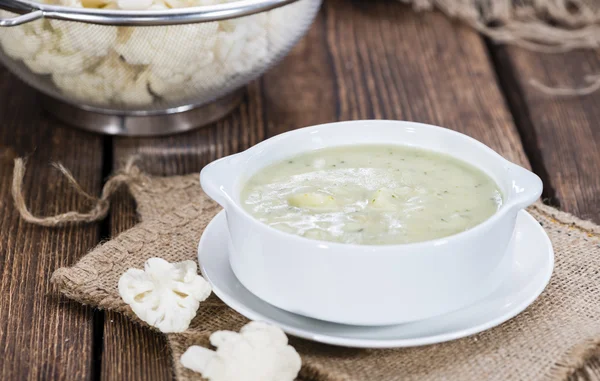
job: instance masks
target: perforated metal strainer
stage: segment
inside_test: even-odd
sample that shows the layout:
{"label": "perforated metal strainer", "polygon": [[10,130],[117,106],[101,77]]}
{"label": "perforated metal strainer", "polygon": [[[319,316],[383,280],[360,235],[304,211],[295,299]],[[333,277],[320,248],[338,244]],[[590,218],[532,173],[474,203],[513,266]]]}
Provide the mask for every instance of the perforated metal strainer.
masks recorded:
{"label": "perforated metal strainer", "polygon": [[286,54],[307,31],[319,8],[322,0],[244,0],[212,5],[164,10],[131,11],[66,7],[24,0],[0,0],[0,27],[0,61],[21,79],[44,94],[44,106],[58,117],[72,124],[102,133],[128,135],[157,135],[182,131],[212,122],[230,112],[241,100],[240,88],[259,76]]}

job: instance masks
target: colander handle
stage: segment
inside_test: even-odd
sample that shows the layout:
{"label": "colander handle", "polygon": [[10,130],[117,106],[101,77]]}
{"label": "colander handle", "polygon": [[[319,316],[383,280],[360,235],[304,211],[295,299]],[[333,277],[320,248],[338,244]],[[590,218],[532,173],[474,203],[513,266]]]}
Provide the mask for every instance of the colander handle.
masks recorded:
{"label": "colander handle", "polygon": [[0,0],[0,9],[2,9],[20,14],[14,18],[0,19],[0,27],[7,27],[19,25],[42,18],[65,20],[104,25],[125,26],[149,26],[186,24],[217,21],[231,19],[250,15],[277,8],[300,0],[244,0],[207,6],[173,9],[168,10],[138,11],[112,10],[66,7],[40,3],[30,0]]}
{"label": "colander handle", "polygon": [[36,10],[29,13],[27,13],[11,18],[0,18],[0,27],[9,27],[16,26],[30,22],[44,17],[44,12],[40,10]]}

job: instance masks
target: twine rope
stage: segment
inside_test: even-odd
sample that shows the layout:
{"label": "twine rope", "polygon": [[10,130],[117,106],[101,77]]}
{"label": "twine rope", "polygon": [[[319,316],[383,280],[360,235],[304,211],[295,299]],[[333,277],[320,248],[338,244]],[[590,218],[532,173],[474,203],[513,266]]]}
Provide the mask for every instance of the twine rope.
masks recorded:
{"label": "twine rope", "polygon": [[15,159],[14,166],[12,187],[11,191],[15,207],[22,219],[30,223],[48,227],[54,227],[63,226],[72,223],[88,223],[98,221],[104,219],[107,215],[110,208],[110,198],[117,191],[121,185],[130,183],[138,179],[143,176],[139,168],[134,165],[137,159],[135,156],[128,159],[125,166],[108,179],[104,185],[101,194],[99,198],[91,195],[82,188],[69,170],[59,163],[52,164],[67,180],[70,186],[74,189],[76,193],[93,202],[93,206],[88,212],[71,211],[51,216],[36,216],[29,209],[25,201],[23,190],[23,181],[26,170],[26,160],[19,158]]}

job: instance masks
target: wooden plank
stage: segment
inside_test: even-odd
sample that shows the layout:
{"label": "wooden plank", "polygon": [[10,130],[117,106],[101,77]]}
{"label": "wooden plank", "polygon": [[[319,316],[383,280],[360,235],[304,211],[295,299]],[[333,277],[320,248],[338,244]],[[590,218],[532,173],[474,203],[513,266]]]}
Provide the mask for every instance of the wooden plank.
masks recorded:
{"label": "wooden plank", "polygon": [[[170,355],[164,336],[133,323],[121,315],[111,311],[106,311],[104,317],[103,351],[100,378],[104,380],[168,380],[172,378]],[[110,233],[113,237],[134,226],[137,221],[134,201],[125,189],[121,189],[113,198],[110,220]]]}
{"label": "wooden plank", "polygon": [[118,359],[118,361],[102,361],[101,379],[106,380],[171,380],[172,376],[170,353],[164,336],[151,332],[147,328],[132,323],[126,317],[114,312],[107,311],[105,314],[104,345],[103,359],[111,360]]}
{"label": "wooden plank", "polygon": [[72,170],[82,187],[92,193],[99,193],[102,175],[102,138],[66,127],[42,114],[34,92],[4,70],[0,69],[0,118],[2,125],[0,129],[0,250],[0,380],[91,380],[94,369],[92,355],[93,330],[92,310],[57,295],[51,288],[50,277],[55,269],[73,264],[98,242],[99,230],[97,224],[60,228],[43,228],[23,222],[13,206],[10,190],[14,157],[30,155],[24,184],[25,198],[35,214],[47,215],[89,207],[83,198],[76,195],[61,175],[49,166],[50,161],[59,161]]}
{"label": "wooden plank", "polygon": [[596,173],[600,165],[600,129],[598,125],[600,118],[600,91],[584,96],[566,97],[548,96],[529,84],[532,79],[553,87],[579,87],[587,85],[582,79],[588,74],[600,74],[600,55],[595,51],[576,51],[565,54],[546,54],[534,53],[515,48],[496,48],[494,52],[498,66],[499,74],[507,89],[508,99],[514,111],[524,141],[534,164],[542,174],[546,189],[546,196],[564,210],[576,214],[582,218],[600,222],[600,178]]}

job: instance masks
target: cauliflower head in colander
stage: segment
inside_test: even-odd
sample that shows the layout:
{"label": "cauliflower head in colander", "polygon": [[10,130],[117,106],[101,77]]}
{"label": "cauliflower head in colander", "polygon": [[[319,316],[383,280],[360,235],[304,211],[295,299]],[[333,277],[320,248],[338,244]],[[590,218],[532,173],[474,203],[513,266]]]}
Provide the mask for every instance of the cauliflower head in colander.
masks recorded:
{"label": "cauliflower head in colander", "polygon": [[[125,64],[120,57],[115,54],[111,54],[92,70],[81,73],[76,76],[69,73],[55,72],[52,77],[55,84],[62,89],[68,92],[72,97],[84,101],[90,101],[99,104],[115,101],[121,103],[138,104],[142,105],[152,101],[152,97],[146,85],[147,77],[147,73],[137,71],[133,68]],[[112,79],[116,77],[120,78],[119,82]]]}
{"label": "cauliflower head in colander", "polygon": [[[33,73],[50,78],[53,84],[68,98],[75,99],[81,103],[104,107],[129,108],[149,107],[154,104],[173,104],[177,102],[199,103],[211,100],[221,91],[243,85],[246,79],[262,70],[274,57],[274,53],[288,44],[290,35],[298,32],[290,21],[297,17],[298,12],[307,12],[315,4],[310,0],[301,0],[291,6],[236,19],[194,24],[150,27],[120,27],[89,24],[59,20],[37,20],[23,25],[1,29],[0,34],[0,46],[11,59],[22,61]],[[44,2],[72,7],[135,10],[169,9],[227,3],[235,0],[44,0]],[[12,13],[1,11],[3,17],[12,17]]]}
{"label": "cauliflower head in colander", "polygon": [[[0,35],[0,43],[5,51],[11,58],[23,60],[30,70],[38,74],[64,74],[69,73],[74,74],[82,72],[87,68],[98,63],[100,59],[107,55],[116,38],[116,29],[97,25],[50,20],[37,20],[20,26],[4,29]],[[3,11],[2,16],[7,17],[11,14],[7,12]]]}

